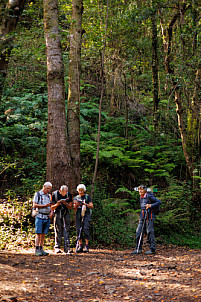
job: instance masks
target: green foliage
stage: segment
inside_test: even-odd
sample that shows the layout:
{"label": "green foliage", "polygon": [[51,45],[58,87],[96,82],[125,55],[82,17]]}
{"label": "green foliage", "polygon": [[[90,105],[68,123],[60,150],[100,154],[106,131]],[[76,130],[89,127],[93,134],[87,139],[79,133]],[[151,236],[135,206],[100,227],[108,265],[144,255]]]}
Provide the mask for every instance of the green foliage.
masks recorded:
{"label": "green foliage", "polygon": [[185,233],[181,236],[181,234],[175,233],[177,232],[173,233],[164,236],[163,241],[167,243],[167,244],[171,244],[188,247],[195,249],[201,249],[201,237],[199,233],[195,233],[190,231]]}
{"label": "green foliage", "polygon": [[[161,16],[157,19],[158,25],[159,81],[159,90],[160,100],[157,114],[158,128],[154,129],[154,115],[152,89],[151,17],[152,9],[149,1],[127,1],[114,1],[110,4],[104,66],[104,86],[103,105],[101,117],[101,135],[97,183],[101,192],[96,193],[93,215],[93,240],[96,244],[117,245],[133,245],[138,217],[138,194],[132,190],[141,183],[157,186],[162,204],[162,210],[156,222],[157,236],[174,241],[178,238],[185,244],[189,239],[189,229],[193,227],[197,234],[200,230],[200,189],[193,189],[188,180],[176,114],[171,79],[164,67],[165,54],[163,48],[164,38],[160,32],[167,32],[166,27],[179,10],[173,1],[160,1],[155,1]],[[26,201],[40,188],[45,178],[46,164],[47,108],[46,57],[42,18],[43,12],[42,1],[28,2],[15,34],[16,37],[10,60],[0,108],[0,187],[2,195],[11,203],[19,196]],[[107,1],[92,1],[86,0],[83,16],[81,92],[80,114],[82,178],[87,185],[91,184],[96,154],[100,91],[101,61],[107,11]],[[200,30],[199,21],[200,9],[195,2],[174,25],[171,49],[171,64],[181,97],[184,115],[184,122],[187,126],[187,148],[196,164],[200,164],[198,123],[193,118],[189,108],[195,86],[195,73],[200,62]],[[4,241],[11,242],[14,235],[21,232],[27,236],[33,232],[26,225],[32,226],[25,208],[21,209],[24,214],[18,220],[18,206],[14,205],[15,211],[8,215],[3,215],[1,223],[2,229],[1,234]],[[69,33],[71,18],[71,4],[59,0],[61,42],[65,67],[66,96],[68,91]],[[14,224],[16,231],[12,231],[10,238],[8,230]],[[126,118],[126,102],[128,113],[128,122]]]}
{"label": "green foliage", "polygon": [[[200,247],[200,242],[199,235],[201,230],[199,222],[201,218],[199,208],[200,210],[200,202],[196,195],[200,196],[200,192],[192,188],[192,183],[184,183],[174,180],[167,189],[161,196],[162,204],[162,210],[156,221],[156,230],[157,234],[163,241],[175,243],[178,241],[178,244],[182,244],[192,247],[194,241],[194,247]],[[188,241],[191,235],[193,236],[192,240]],[[197,235],[197,240],[194,239]]]}
{"label": "green foliage", "polygon": [[[133,246],[133,242],[135,237],[135,233],[136,223],[138,219],[134,211],[130,207],[129,203],[124,200],[120,199],[112,199],[110,198],[99,201],[99,206],[94,208],[93,213],[93,243],[97,245],[111,246],[116,247],[129,246]],[[99,197],[96,195],[95,199]]]}
{"label": "green foliage", "polygon": [[[171,138],[166,135],[156,137],[154,132],[147,131],[145,127],[143,127],[143,120],[141,125],[134,124],[129,118],[128,123],[128,138],[124,138],[124,126],[125,128],[124,118],[120,117],[108,117],[103,111],[102,120],[101,135],[99,155],[99,169],[103,175],[109,173],[111,178],[113,174],[119,183],[118,173],[120,176],[126,174],[128,178],[131,173],[134,173],[139,182],[143,182],[145,181],[149,183],[161,180],[163,182],[168,183],[178,169],[185,164],[181,146],[177,139]],[[81,142],[81,154],[83,158],[91,158],[95,159],[96,155],[96,140],[97,130],[98,110],[97,106],[94,102],[89,104],[85,100],[81,107],[81,127],[82,131]],[[126,188],[126,181],[124,185]]]}
{"label": "green foliage", "polygon": [[[0,245],[1,249],[11,249],[18,246],[23,247],[32,246],[34,241],[34,232],[33,225],[34,225],[32,220],[31,215],[32,202],[27,200],[15,199],[11,196],[7,196],[9,201],[4,201],[0,206],[0,235],[1,240],[0,241]],[[13,199],[11,201],[10,197]]]}
{"label": "green foliage", "polygon": [[[5,113],[1,116],[5,121],[0,129],[0,143],[2,147],[0,154],[0,178],[4,183],[5,190],[13,191],[12,196],[14,199],[17,195],[24,196],[30,191],[34,192],[35,187],[42,183],[45,175],[46,157],[46,143],[47,111],[47,95],[40,95],[26,94],[20,97],[5,98],[0,110]],[[7,180],[9,180],[10,185],[8,186]],[[19,184],[16,187],[15,184]]]}

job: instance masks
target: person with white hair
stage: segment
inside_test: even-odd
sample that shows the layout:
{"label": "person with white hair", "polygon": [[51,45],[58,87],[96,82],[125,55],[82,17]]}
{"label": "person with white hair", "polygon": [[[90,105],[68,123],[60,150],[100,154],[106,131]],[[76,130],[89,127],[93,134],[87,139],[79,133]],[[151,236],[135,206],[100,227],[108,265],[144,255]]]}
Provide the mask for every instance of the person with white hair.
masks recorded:
{"label": "person with white hair", "polygon": [[43,247],[45,236],[48,233],[50,224],[50,220],[52,213],[50,206],[51,200],[51,196],[49,193],[52,188],[52,184],[49,182],[45,182],[43,186],[42,190],[39,191],[35,193],[33,200],[33,207],[38,210],[37,211],[37,215],[35,217],[35,234],[36,232],[35,239],[35,249],[36,247],[35,254],[37,256],[46,256],[50,253],[44,252]]}
{"label": "person with white hair", "polygon": [[52,199],[51,208],[54,212],[54,217],[53,224],[54,222],[55,240],[55,245],[54,249],[56,254],[61,253],[62,235],[63,239],[64,253],[69,254],[71,253],[70,246],[70,211],[72,207],[73,202],[72,201],[72,195],[69,191],[67,186],[66,185],[62,185],[59,190],[56,190],[52,195]]}
{"label": "person with white hair", "polygon": [[[84,184],[80,184],[77,186],[77,190],[79,194],[74,199],[74,210],[76,210],[76,224],[77,238],[76,253],[87,252],[89,252],[89,234],[91,218],[91,214],[93,207],[93,203],[90,196],[86,193],[86,187]],[[85,240],[85,247],[83,251],[83,248],[82,243],[83,237]]]}

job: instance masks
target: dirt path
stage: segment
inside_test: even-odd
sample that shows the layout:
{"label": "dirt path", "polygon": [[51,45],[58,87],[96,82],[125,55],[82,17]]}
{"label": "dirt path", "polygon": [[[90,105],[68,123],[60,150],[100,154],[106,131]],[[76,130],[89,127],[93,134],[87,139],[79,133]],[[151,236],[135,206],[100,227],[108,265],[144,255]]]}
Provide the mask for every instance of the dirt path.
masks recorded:
{"label": "dirt path", "polygon": [[19,252],[0,252],[0,301],[21,301],[42,302],[49,301],[53,302],[60,301],[79,302],[94,301],[92,302],[111,301],[117,302],[128,301],[144,301],[142,302],[157,301],[163,302],[172,301],[189,302],[194,301],[201,302],[201,251],[181,248],[158,246],[157,254],[150,256],[145,256],[145,254],[135,255],[131,255],[131,250],[117,251],[102,249],[91,249],[89,254],[55,255],[51,250],[49,256],[43,257],[36,257],[33,250],[23,250]]}

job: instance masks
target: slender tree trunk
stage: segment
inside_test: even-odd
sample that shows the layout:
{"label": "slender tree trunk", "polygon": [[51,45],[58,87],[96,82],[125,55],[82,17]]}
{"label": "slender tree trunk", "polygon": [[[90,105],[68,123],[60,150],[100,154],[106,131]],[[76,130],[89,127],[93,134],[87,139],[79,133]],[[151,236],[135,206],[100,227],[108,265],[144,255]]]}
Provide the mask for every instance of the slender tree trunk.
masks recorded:
{"label": "slender tree trunk", "polygon": [[196,129],[197,133],[194,134],[197,135],[197,150],[199,154],[199,158],[201,155],[201,139],[200,141],[201,135],[201,64],[199,64],[198,69],[196,73],[195,80],[194,91],[192,99],[191,106],[192,113],[193,123]]}
{"label": "slender tree trunk", "polygon": [[98,129],[97,144],[97,148],[95,165],[93,177],[92,181],[91,196],[93,199],[95,184],[97,174],[99,157],[99,151],[100,139],[101,121],[102,102],[103,98],[104,88],[104,61],[106,42],[106,38],[108,19],[108,5],[109,7],[108,1],[110,0],[107,0],[107,13],[105,31],[105,35],[103,49],[102,55],[101,70],[101,94],[99,104],[99,118]]}
{"label": "slender tree trunk", "polygon": [[196,72],[195,81],[194,91],[192,99],[191,106],[193,114],[193,118],[195,119],[195,118],[199,119],[201,114],[201,96],[200,98],[201,92],[201,63]]}
{"label": "slender tree trunk", "polygon": [[154,123],[155,131],[158,127],[158,109],[159,100],[159,96],[158,73],[158,50],[157,31],[157,21],[156,17],[157,11],[155,0],[152,0],[152,18],[151,16],[152,24],[152,75],[153,93],[154,113]]}
{"label": "slender tree trunk", "polygon": [[3,0],[1,4],[0,15],[1,13],[0,38],[0,101],[3,91],[4,83],[6,78],[9,60],[10,55],[13,47],[13,43],[15,36],[13,33],[15,31],[19,17],[23,11],[26,0],[9,0],[5,6],[6,1],[4,0]]}
{"label": "slender tree trunk", "polygon": [[68,124],[68,135],[70,150],[71,157],[72,161],[73,173],[72,178],[73,190],[76,190],[76,186],[80,183],[81,178],[80,159],[80,73],[81,69],[80,65],[81,61],[81,49],[82,27],[83,0],[72,0],[72,17],[71,21],[70,42],[70,47],[69,76],[69,80],[68,103],[67,120]]}
{"label": "slender tree trunk", "polygon": [[189,173],[191,176],[193,175],[194,167],[192,160],[192,158],[188,151],[187,145],[187,141],[186,128],[183,117],[183,109],[181,100],[180,93],[179,89],[175,86],[175,99],[176,109],[178,120],[178,124],[180,132],[182,143],[183,150],[186,161],[187,166],[189,171]]}
{"label": "slender tree trunk", "polygon": [[165,66],[167,74],[171,77],[171,81],[173,89],[175,93],[175,99],[176,109],[178,120],[178,125],[182,141],[182,145],[185,158],[189,173],[192,178],[194,167],[194,166],[191,155],[188,150],[187,145],[187,137],[186,128],[183,117],[183,108],[182,104],[180,91],[178,87],[178,83],[175,80],[175,76],[174,67],[170,64],[172,59],[171,50],[172,41],[173,35],[173,29],[176,22],[179,19],[180,15],[185,13],[185,12],[188,8],[185,3],[184,3],[180,10],[173,16],[170,22],[168,27],[165,30],[162,28],[165,56]]}
{"label": "slender tree trunk", "polygon": [[128,138],[128,112],[127,97],[127,87],[126,74],[124,74],[124,96],[125,112],[125,137],[127,141]]}
{"label": "slender tree trunk", "polygon": [[65,101],[64,78],[64,69],[63,62],[59,32],[58,15],[58,0],[43,0],[44,10],[44,26],[46,43],[47,57],[47,72],[48,94],[48,120],[47,143],[47,172],[46,176],[47,180],[52,182],[53,186],[53,189],[59,189],[60,185],[66,184],[71,188],[70,154],[67,148],[67,127],[66,120]]}

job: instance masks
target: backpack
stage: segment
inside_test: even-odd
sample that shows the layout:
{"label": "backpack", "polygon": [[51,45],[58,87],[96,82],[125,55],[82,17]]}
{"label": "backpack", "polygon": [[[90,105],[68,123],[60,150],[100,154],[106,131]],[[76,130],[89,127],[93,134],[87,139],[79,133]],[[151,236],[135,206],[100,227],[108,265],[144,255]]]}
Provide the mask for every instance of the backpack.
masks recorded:
{"label": "backpack", "polygon": [[58,190],[57,190],[53,192],[52,195],[53,196],[54,195],[55,196],[55,200],[57,203],[58,199]]}
{"label": "backpack", "polygon": [[[32,210],[32,214],[31,214],[33,218],[35,218],[39,212],[38,211],[37,209],[33,207]],[[38,204],[40,200],[40,193],[38,190],[37,194],[38,200]]]}
{"label": "backpack", "polygon": [[[35,218],[39,212],[39,210],[38,209],[33,207],[32,210],[32,214],[31,214],[33,218]],[[37,193],[38,200],[38,204],[40,200],[40,195],[41,197],[40,192],[39,190]],[[50,197],[50,194],[49,195]]]}
{"label": "backpack", "polygon": [[[53,212],[54,215],[57,211],[61,211],[59,212],[63,215],[67,215],[66,214],[69,210],[62,204],[60,204],[60,208],[59,209],[55,209]],[[53,196],[55,197],[55,201],[56,203],[59,199],[58,198],[59,190],[57,190],[53,192],[52,195]],[[67,197],[66,202],[69,197],[69,191],[67,191]]]}
{"label": "backpack", "polygon": [[[151,210],[153,211],[155,215],[158,215],[160,212],[160,205],[159,205],[155,207]],[[151,204],[151,200],[149,199],[149,195],[153,196],[154,197],[155,197],[154,193],[152,191],[148,191],[150,192],[147,192],[147,196],[148,202],[149,203]]]}
{"label": "backpack", "polygon": [[[59,191],[57,190],[55,191],[51,194],[55,196],[55,200],[57,203],[58,199],[58,195]],[[67,199],[69,195],[68,193],[69,193],[67,190]]]}
{"label": "backpack", "polygon": [[[87,194],[85,194],[86,199],[86,203],[87,203],[89,195]],[[92,214],[92,209],[88,209],[91,217]],[[79,196],[78,194],[75,198]]]}

